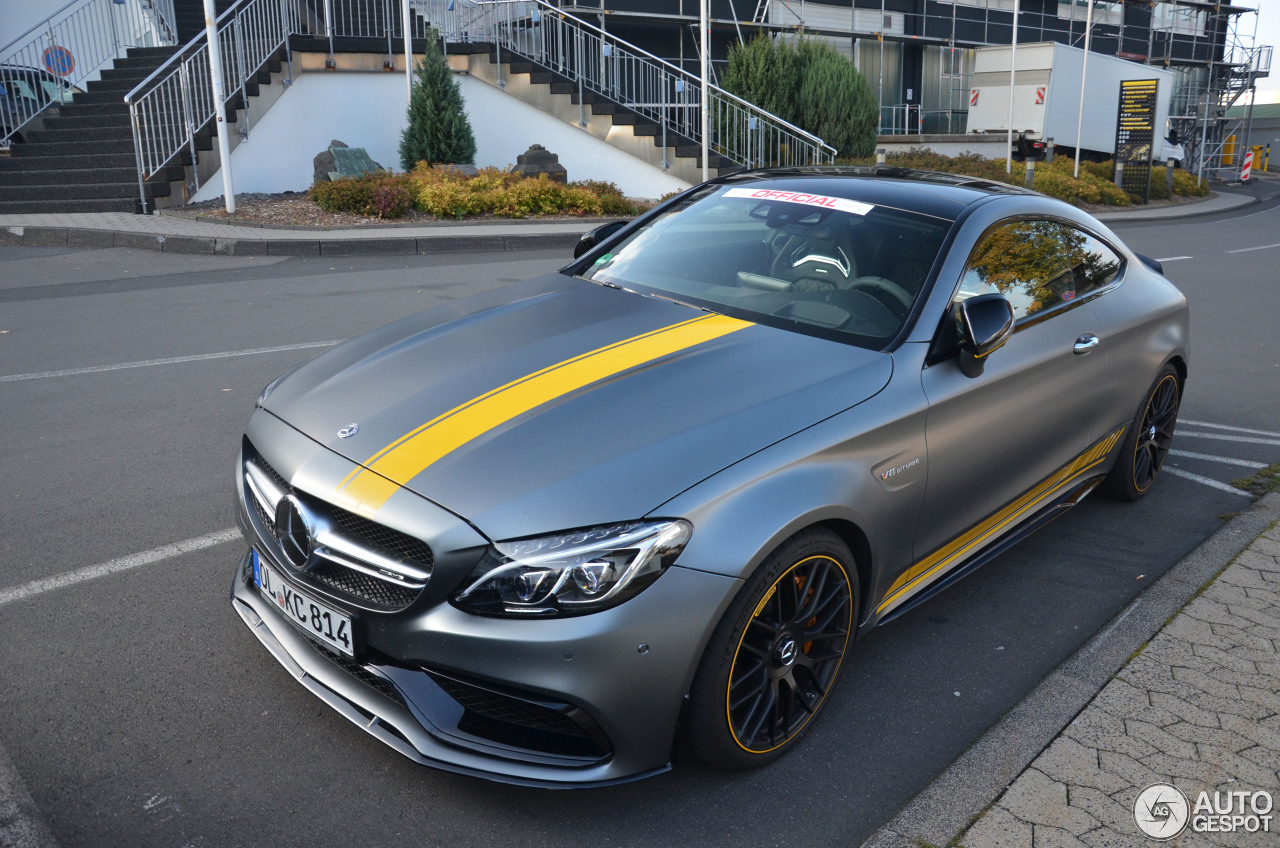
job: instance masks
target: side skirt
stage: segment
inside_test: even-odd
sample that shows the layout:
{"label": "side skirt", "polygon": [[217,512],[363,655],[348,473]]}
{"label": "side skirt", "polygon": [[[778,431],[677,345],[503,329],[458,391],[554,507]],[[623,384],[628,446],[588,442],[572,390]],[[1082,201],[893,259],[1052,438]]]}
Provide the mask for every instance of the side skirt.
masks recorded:
{"label": "side skirt", "polygon": [[1090,478],[1080,482],[1065,491],[1056,498],[1029,516],[991,544],[985,547],[968,560],[939,579],[897,607],[888,612],[876,622],[876,627],[893,620],[928,600],[1003,553],[1034,532],[1080,502],[1104,479],[1104,475]]}

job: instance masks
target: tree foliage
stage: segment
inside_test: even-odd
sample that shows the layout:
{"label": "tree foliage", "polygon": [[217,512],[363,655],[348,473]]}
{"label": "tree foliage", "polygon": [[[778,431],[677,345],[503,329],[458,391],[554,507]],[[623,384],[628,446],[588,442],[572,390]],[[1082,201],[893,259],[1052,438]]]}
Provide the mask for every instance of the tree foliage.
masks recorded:
{"label": "tree foliage", "polygon": [[399,150],[402,170],[409,171],[419,162],[434,164],[470,164],[474,162],[476,148],[474,136],[468,119],[458,83],[454,80],[434,37],[429,37],[424,57],[418,65],[408,108],[408,123],[402,134]]}
{"label": "tree foliage", "polygon": [[869,156],[874,150],[879,107],[865,80],[852,63],[828,44],[807,39],[794,43],[772,39],[762,32],[746,44],[731,49],[723,86],[732,93],[821,138],[836,149],[839,157]]}

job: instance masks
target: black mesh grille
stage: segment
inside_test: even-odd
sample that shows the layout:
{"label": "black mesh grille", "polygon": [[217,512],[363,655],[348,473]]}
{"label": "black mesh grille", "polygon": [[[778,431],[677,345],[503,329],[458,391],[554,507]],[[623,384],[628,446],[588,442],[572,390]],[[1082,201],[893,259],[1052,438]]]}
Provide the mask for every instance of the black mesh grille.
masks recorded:
{"label": "black mesh grille", "polygon": [[335,564],[321,560],[319,564],[301,576],[320,583],[337,591],[360,598],[367,604],[391,610],[404,609],[416,598],[420,590],[405,588]]}
{"label": "black mesh grille", "polygon": [[[246,439],[244,443],[245,458],[273,480],[282,491],[303,495],[310,507],[320,511],[332,522],[337,532],[349,539],[392,560],[429,572],[433,563],[433,552],[429,545],[418,539],[299,492],[282,478]],[[306,572],[291,572],[291,576],[345,600],[353,601],[361,606],[388,612],[404,609],[417,598],[421,590],[407,588],[322,559],[314,569]],[[274,536],[275,530],[274,520],[251,494],[248,498],[267,531]]]}
{"label": "black mesh grille", "polygon": [[403,699],[396,688],[386,679],[370,671],[351,658],[345,655],[334,652],[332,648],[324,643],[309,637],[311,642],[319,651],[325,657],[342,670],[362,683],[400,705],[405,706]]}
{"label": "black mesh grille", "polygon": [[587,734],[583,728],[562,712],[554,709],[507,696],[467,684],[433,673],[431,678],[448,694],[466,709],[490,719],[532,729],[569,736],[586,738]]}
{"label": "black mesh grille", "polygon": [[418,539],[335,507],[329,507],[330,516],[343,534],[359,541],[366,546],[388,555],[405,563],[414,565],[426,570],[430,569],[433,563],[433,553],[430,546]]}

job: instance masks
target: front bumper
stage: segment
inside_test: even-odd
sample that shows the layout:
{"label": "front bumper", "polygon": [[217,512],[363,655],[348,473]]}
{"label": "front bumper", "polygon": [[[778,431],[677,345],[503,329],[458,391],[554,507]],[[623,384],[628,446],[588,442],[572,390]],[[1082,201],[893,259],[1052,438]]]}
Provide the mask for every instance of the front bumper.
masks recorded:
{"label": "front bumper", "polygon": [[[257,592],[246,552],[232,581],[231,604],[254,634],[298,681],[352,722],[407,757],[428,766],[504,782],[543,787],[592,787],[638,779],[669,770],[683,698],[705,641],[705,632],[737,585],[727,578],[673,567],[642,595],[615,609],[575,619],[532,621],[480,618],[447,606],[423,614],[405,630],[421,657],[392,661],[379,650],[381,628],[365,614],[361,616],[365,654],[359,661],[337,657],[290,622]],[[520,719],[504,734],[493,709],[479,708],[467,694],[483,696],[487,692],[517,708],[523,701],[535,717],[554,712],[583,728],[584,743],[576,749],[548,750],[546,734],[530,744],[518,731],[531,723]]]}

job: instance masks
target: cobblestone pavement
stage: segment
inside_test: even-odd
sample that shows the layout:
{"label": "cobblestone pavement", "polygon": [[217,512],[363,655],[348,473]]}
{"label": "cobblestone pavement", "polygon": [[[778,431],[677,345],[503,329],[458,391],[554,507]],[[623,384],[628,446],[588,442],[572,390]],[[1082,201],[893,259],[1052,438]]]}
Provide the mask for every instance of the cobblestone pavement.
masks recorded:
{"label": "cobblestone pavement", "polygon": [[[1199,792],[1264,791],[1280,801],[1280,526],[1273,525],[1167,624],[1111,681],[958,841],[966,848],[1114,848],[1157,845],[1139,831],[1134,816],[1134,802],[1144,786],[1168,782],[1182,791],[1194,808]],[[1280,811],[1275,812],[1268,833],[1195,833],[1189,828],[1167,844],[1181,846],[1240,846],[1258,848],[1280,846]]]}

